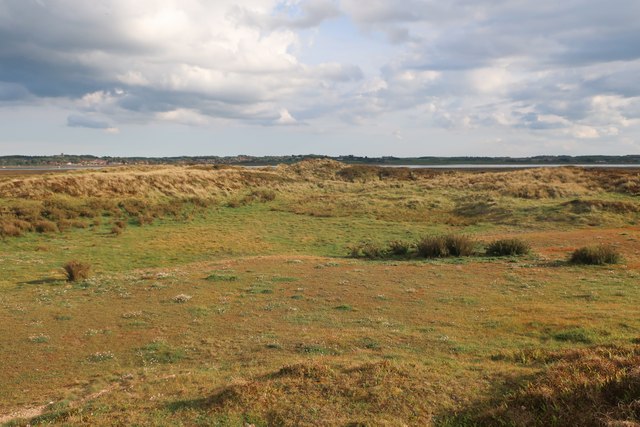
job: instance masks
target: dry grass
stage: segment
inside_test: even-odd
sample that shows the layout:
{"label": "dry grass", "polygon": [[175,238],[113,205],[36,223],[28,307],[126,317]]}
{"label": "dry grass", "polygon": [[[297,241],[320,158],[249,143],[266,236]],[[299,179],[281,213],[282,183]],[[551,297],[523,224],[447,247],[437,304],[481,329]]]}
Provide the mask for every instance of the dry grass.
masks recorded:
{"label": "dry grass", "polygon": [[63,267],[67,277],[67,281],[72,282],[81,280],[85,280],[89,278],[91,268],[90,264],[74,260],[65,264]]}
{"label": "dry grass", "polygon": [[361,425],[376,420],[377,425],[426,425],[432,419],[428,409],[429,385],[420,380],[414,368],[405,368],[386,361],[365,364],[350,368],[334,368],[326,364],[314,362],[288,365],[276,371],[253,380],[228,386],[205,399],[173,403],[170,408],[178,414],[193,408],[217,414],[238,414],[263,420],[267,425],[288,426],[316,426],[321,419],[325,425]]}
{"label": "dry grass", "polygon": [[485,253],[490,256],[508,256],[525,255],[529,253],[531,249],[530,244],[518,238],[512,238],[508,239],[502,239],[496,240],[488,244]]}
{"label": "dry grass", "polygon": [[487,426],[500,425],[527,426],[583,426],[587,427],[614,426],[633,426],[640,422],[640,348],[597,347],[595,348],[543,354],[536,358],[551,364],[549,368],[544,370],[534,378],[500,400],[491,403],[492,409],[481,407],[464,414],[450,424]]}
{"label": "dry grass", "polygon": [[614,264],[619,263],[622,259],[622,257],[618,250],[611,246],[602,244],[602,245],[582,247],[573,251],[569,258],[569,262],[575,264],[595,265]]}

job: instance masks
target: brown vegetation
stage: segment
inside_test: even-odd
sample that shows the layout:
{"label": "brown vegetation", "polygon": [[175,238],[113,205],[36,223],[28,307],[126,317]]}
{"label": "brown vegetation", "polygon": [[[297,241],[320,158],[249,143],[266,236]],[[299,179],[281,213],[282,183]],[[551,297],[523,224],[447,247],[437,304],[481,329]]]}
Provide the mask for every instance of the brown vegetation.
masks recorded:
{"label": "brown vegetation", "polygon": [[631,349],[616,347],[598,347],[594,348],[552,353],[542,353],[535,358],[534,362],[552,363],[550,367],[502,399],[489,404],[492,409],[476,408],[460,416],[448,424],[455,425],[472,425],[485,426],[502,425],[525,426],[636,426],[640,419],[640,349],[636,347]]}
{"label": "brown vegetation", "polygon": [[574,264],[600,265],[609,264],[615,264],[621,261],[621,254],[614,248],[607,245],[598,245],[596,246],[589,246],[576,249],[571,255],[569,261]]}
{"label": "brown vegetation", "polygon": [[68,281],[71,282],[88,279],[89,277],[91,267],[90,264],[82,262],[76,260],[72,260],[64,265],[63,268],[65,271]]}
{"label": "brown vegetation", "polygon": [[276,372],[251,381],[231,385],[205,399],[171,405],[175,411],[186,410],[192,407],[206,408],[217,413],[240,413],[266,420],[267,425],[290,426],[315,426],[321,419],[325,425],[364,425],[374,419],[380,424],[399,425],[409,423],[413,425],[426,425],[431,419],[428,409],[429,385],[418,379],[414,368],[408,370],[388,362],[376,362],[349,368],[335,368],[319,363],[307,363],[285,366]]}

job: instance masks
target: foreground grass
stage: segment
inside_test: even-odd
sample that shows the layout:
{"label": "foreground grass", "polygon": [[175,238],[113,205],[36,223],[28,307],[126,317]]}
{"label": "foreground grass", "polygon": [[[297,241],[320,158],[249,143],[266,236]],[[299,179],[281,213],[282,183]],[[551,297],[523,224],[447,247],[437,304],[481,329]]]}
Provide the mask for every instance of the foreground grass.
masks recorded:
{"label": "foreground grass", "polygon": [[[469,425],[508,422],[527,426],[526,415],[495,409],[525,406],[537,388],[526,388],[532,378],[545,390],[554,384],[544,379],[553,364],[574,353],[604,355],[593,347],[616,346],[619,355],[634,353],[640,334],[639,227],[629,224],[634,215],[589,210],[602,224],[588,227],[582,221],[547,223],[528,218],[525,223],[531,230],[513,222],[444,222],[447,209],[434,208],[432,217],[394,215],[386,196],[419,193],[421,182],[394,189],[389,182],[380,187],[330,181],[320,190],[304,183],[305,194],[280,190],[275,200],[231,208],[221,203],[199,212],[188,221],[162,217],[150,225],[130,224],[121,235],[113,237],[106,222],[97,229],[77,229],[51,234],[30,233],[0,242],[0,361],[0,419],[21,418],[13,424],[111,425],[116,424],[165,425],[351,425]],[[520,258],[408,259],[369,261],[346,258],[348,246],[362,242],[414,241],[427,234],[463,233],[481,241],[518,237],[531,244],[531,253]],[[596,241],[615,246],[624,256],[624,265],[580,266],[566,262],[572,250]],[[71,259],[91,263],[92,278],[67,283],[61,266]],[[359,199],[359,205],[340,206],[299,201],[331,185],[338,201]],[[456,192],[435,191],[422,200],[441,198],[439,207],[454,205]],[[559,199],[526,200],[522,206],[561,205]],[[546,422],[537,409],[532,419]]]}

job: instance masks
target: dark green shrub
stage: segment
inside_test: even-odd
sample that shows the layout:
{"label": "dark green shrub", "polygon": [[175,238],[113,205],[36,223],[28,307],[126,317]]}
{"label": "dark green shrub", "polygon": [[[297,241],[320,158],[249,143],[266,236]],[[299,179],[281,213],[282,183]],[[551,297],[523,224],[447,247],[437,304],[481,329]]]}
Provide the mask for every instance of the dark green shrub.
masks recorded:
{"label": "dark green shrub", "polygon": [[612,264],[620,262],[622,258],[619,252],[613,247],[605,245],[598,245],[596,246],[589,246],[576,249],[570,256],[569,262],[575,264],[597,265]]}
{"label": "dark green shrub", "polygon": [[89,277],[90,269],[90,264],[72,260],[63,266],[67,277],[67,281],[71,282],[80,280],[84,280]]}
{"label": "dark green shrub", "polygon": [[530,245],[526,242],[520,239],[514,238],[509,239],[502,239],[491,242],[487,247],[485,253],[490,256],[507,256],[524,255],[530,253]]}

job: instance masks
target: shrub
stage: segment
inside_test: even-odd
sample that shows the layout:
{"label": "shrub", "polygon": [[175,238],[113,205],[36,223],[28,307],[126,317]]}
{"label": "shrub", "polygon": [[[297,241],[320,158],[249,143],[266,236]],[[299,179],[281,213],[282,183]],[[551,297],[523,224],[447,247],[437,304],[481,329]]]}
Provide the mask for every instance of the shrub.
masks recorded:
{"label": "shrub", "polygon": [[18,237],[22,236],[22,231],[15,223],[11,222],[4,222],[0,224],[0,238],[13,237]]}
{"label": "shrub", "polygon": [[54,222],[46,220],[42,220],[35,222],[34,227],[36,232],[41,233],[53,233],[58,231],[58,226]]}
{"label": "shrub", "polygon": [[77,261],[73,260],[64,265],[63,267],[66,273],[68,282],[71,282],[79,280],[84,280],[89,277],[90,269],[90,264]]}
{"label": "shrub", "polygon": [[377,245],[373,243],[369,242],[364,242],[349,248],[349,255],[354,258],[361,258],[376,259],[383,258],[386,254],[384,249]]}
{"label": "shrub", "polygon": [[419,241],[416,246],[418,255],[427,258],[436,258],[445,257],[449,256],[449,250],[447,246],[445,236],[426,236]]}
{"label": "shrub", "polygon": [[486,255],[493,256],[507,256],[524,255],[530,253],[530,245],[526,242],[520,239],[514,238],[509,239],[502,239],[491,242],[486,249]]}
{"label": "shrub", "polygon": [[475,242],[467,236],[461,235],[448,235],[444,236],[427,236],[422,238],[417,244],[417,249],[418,255],[428,258],[438,258],[450,256],[460,257],[463,256],[471,256],[474,252]]}
{"label": "shrub", "polygon": [[450,255],[458,257],[463,256],[469,256],[473,255],[474,251],[475,243],[472,239],[467,236],[463,235],[449,235],[445,237],[446,244]]}
{"label": "shrub", "polygon": [[569,262],[575,264],[597,265],[614,264],[621,261],[621,256],[615,248],[605,245],[598,245],[596,246],[589,246],[576,249],[570,256]]}
{"label": "shrub", "polygon": [[411,244],[403,241],[395,240],[388,243],[388,250],[390,254],[395,255],[407,255],[409,252],[411,245]]}

